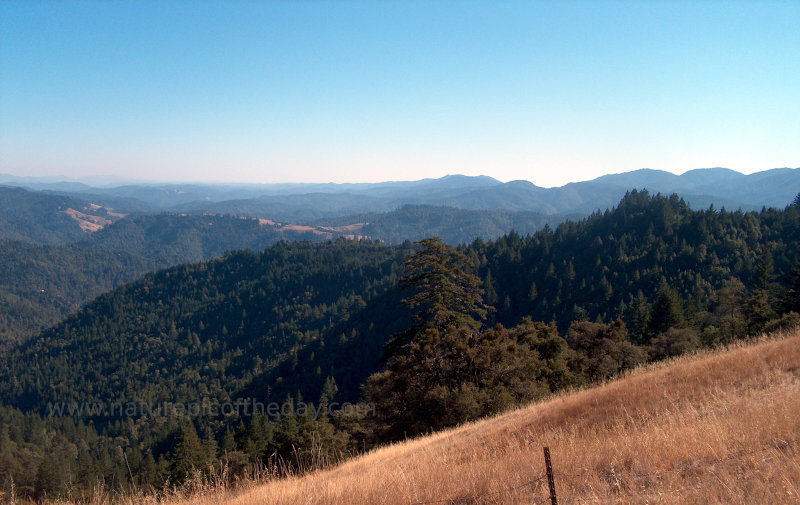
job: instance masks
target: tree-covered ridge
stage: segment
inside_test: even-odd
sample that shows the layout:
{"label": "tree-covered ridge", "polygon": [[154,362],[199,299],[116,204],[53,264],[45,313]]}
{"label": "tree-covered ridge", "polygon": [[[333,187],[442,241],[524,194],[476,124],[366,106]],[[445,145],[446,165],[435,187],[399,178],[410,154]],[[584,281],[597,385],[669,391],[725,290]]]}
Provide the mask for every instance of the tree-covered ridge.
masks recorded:
{"label": "tree-covered ridge", "polygon": [[[18,241],[0,240],[0,341],[25,339],[62,319],[98,295],[155,270],[178,264],[221,256],[227,251],[246,249],[259,251],[283,239],[310,239],[321,242],[326,236],[303,230],[287,230],[259,223],[256,219],[245,219],[232,216],[199,216],[160,214],[119,220],[92,234],[78,229],[78,235],[70,236],[74,243],[61,245],[33,244],[34,235]],[[41,237],[46,242],[59,240]],[[60,198],[51,196],[46,201]]]}
{"label": "tree-covered ridge", "polygon": [[48,401],[130,402],[195,401],[205,395],[226,400],[246,386],[251,379],[314,340],[327,329],[344,320],[372,297],[391,287],[399,269],[396,250],[374,244],[339,242],[321,245],[306,243],[281,243],[261,253],[238,252],[210,262],[184,265],[161,271],[100,297],[79,312],[9,353],[2,383],[4,403],[43,412]]}
{"label": "tree-covered ridge", "polygon": [[[757,332],[778,315],[800,309],[800,268],[795,266],[800,248],[800,210],[796,206],[746,213],[715,210],[693,211],[679,198],[652,196],[645,192],[632,192],[613,210],[525,237],[512,233],[493,242],[477,241],[461,250],[476,266],[475,272],[481,278],[485,301],[495,309],[488,314],[487,328],[499,322],[510,329],[526,319],[555,323],[561,336],[568,337],[572,323],[587,322],[576,332],[590,334],[591,352],[610,350],[618,356],[617,364],[626,362],[625,341],[642,347],[638,360],[678,353],[687,346],[710,345]],[[395,307],[403,297],[393,292],[390,305],[386,297],[375,299],[349,324],[301,350],[296,364],[267,373],[273,380],[290,374],[300,377],[313,377],[313,371],[330,365],[330,356],[336,353],[336,340],[351,333],[346,346],[373,349],[371,357],[358,357],[360,366],[380,357],[383,347],[374,342],[406,329],[397,321],[404,316]],[[590,376],[606,376],[621,369],[609,363],[604,373],[593,371],[600,365],[585,363]],[[624,323],[624,329],[608,330],[591,326],[591,322],[612,323],[618,319]],[[346,388],[335,376],[346,399],[358,396],[358,388]],[[377,337],[373,330],[385,316],[387,330]]]}
{"label": "tree-covered ridge", "polygon": [[26,242],[0,241],[0,342],[24,340],[78,310],[83,303],[122,284],[132,281],[150,271],[166,265],[155,260],[122,252],[107,251],[81,246],[71,245],[59,246],[34,244]]}
{"label": "tree-covered ridge", "polygon": [[[0,342],[10,339],[23,339],[55,323],[99,294],[156,269],[187,262],[204,260],[223,255],[226,251],[246,249],[260,251],[280,240],[306,240],[320,242],[340,237],[377,239],[392,244],[439,234],[450,244],[467,243],[476,237],[495,238],[513,229],[527,234],[556,219],[533,213],[499,211],[475,211],[433,206],[408,206],[383,214],[360,215],[304,226],[230,215],[195,215],[162,213],[125,218],[93,203],[92,195],[77,195],[81,198],[0,186],[0,236],[17,240],[0,240],[0,252],[6,264],[0,278]],[[69,209],[81,210],[109,221],[102,229],[92,232],[81,230],[79,223],[65,212]],[[21,242],[45,243],[52,246],[34,250]]]}
{"label": "tree-covered ridge", "polygon": [[[81,226],[76,218],[82,214],[89,219],[96,218],[107,224],[117,220],[122,216],[105,207],[93,206],[86,200],[69,196],[26,190],[27,189],[0,186],[0,240],[27,241],[42,244],[64,244],[71,243],[84,239],[87,233]],[[71,216],[69,212],[79,212]]]}
{"label": "tree-covered ridge", "polygon": [[402,301],[411,311],[411,325],[408,330],[391,336],[384,352],[385,369],[368,377],[364,390],[365,397],[376,406],[375,416],[367,421],[377,441],[395,440],[444,428],[486,416],[553,392],[578,380],[569,370],[568,361],[571,355],[554,325],[533,322],[529,319],[509,330],[500,325],[486,330],[482,324],[491,308],[483,302],[481,280],[470,271],[475,267],[467,256],[434,237],[418,242],[419,250],[404,260],[405,274],[398,284],[409,293]]}
{"label": "tree-covered ridge", "polygon": [[614,210],[595,214],[582,221],[564,223],[555,230],[548,228],[528,237],[511,234],[486,244],[476,243],[468,250],[477,262],[486,286],[488,301],[497,306],[497,322],[512,323],[527,315],[546,321],[555,320],[563,330],[575,319],[603,320],[624,319],[637,333],[637,338],[646,337],[647,328],[637,326],[637,312],[654,303],[666,286],[675,291],[685,303],[686,316],[696,319],[718,307],[727,285],[738,282],[750,288],[757,281],[759,269],[769,263],[769,276],[780,283],[769,285],[773,302],[790,280],[800,244],[800,209],[793,205],[784,210],[768,209],[758,212],[730,212],[713,209],[694,211],[676,197],[651,196],[646,192],[631,192]]}
{"label": "tree-covered ridge", "polygon": [[484,240],[493,240],[514,230],[523,235],[532,234],[547,224],[553,226],[563,221],[564,217],[560,215],[547,215],[535,212],[502,210],[471,210],[445,206],[423,205],[405,205],[391,212],[350,215],[342,218],[321,220],[316,223],[337,226],[347,225],[353,223],[365,223],[360,229],[360,234],[392,244],[399,244],[407,240],[416,241],[435,236],[452,245],[467,244],[472,242],[477,238]]}
{"label": "tree-covered ridge", "polygon": [[308,240],[320,242],[330,237],[314,233],[310,230],[287,230],[262,223],[258,219],[224,215],[185,215],[167,213],[141,216],[128,220],[121,220],[87,237],[83,243],[100,249],[127,252],[132,254],[162,258],[171,264],[204,260],[221,256],[228,251],[247,249],[259,251],[282,240]]}
{"label": "tree-covered ridge", "polygon": [[[89,389],[96,396],[139,395],[146,384],[155,399],[168,390],[173,397],[198,396],[194,391],[219,382],[215,389],[232,395],[255,377],[272,377],[281,369],[281,391],[298,392],[286,384],[306,383],[316,394],[327,376],[315,371],[344,368],[328,361],[339,345],[348,346],[369,338],[368,348],[379,354],[391,331],[399,330],[398,295],[387,290],[400,276],[403,251],[374,244],[337,242],[332,244],[279,244],[261,253],[235,252],[220,260],[171,268],[102,296],[79,313],[10,353],[10,376],[16,377],[15,387],[3,384],[5,400],[17,405],[21,398],[35,399],[39,408],[57,392],[79,399]],[[625,321],[632,342],[646,344],[669,327],[653,323],[653,317],[677,317],[678,327],[692,328],[710,344],[725,339],[731,325],[742,325],[743,318],[757,310],[779,313],[782,292],[788,290],[798,242],[798,209],[756,212],[692,211],[681,200],[633,192],[614,210],[527,237],[512,234],[490,243],[478,241],[461,251],[475,262],[487,303],[494,308],[487,323],[513,327],[524,318],[555,323],[563,335],[573,321]],[[73,363],[92,363],[97,373],[75,376]],[[203,370],[213,381],[190,374],[190,369]],[[35,355],[40,365],[34,370],[26,365]],[[379,355],[365,356],[362,363],[377,362]],[[341,392],[352,399],[359,391],[345,389]],[[758,281],[765,285],[760,294],[753,287]],[[108,374],[121,363],[123,372]],[[759,307],[756,295],[766,297]],[[162,384],[154,394],[152,383]]]}

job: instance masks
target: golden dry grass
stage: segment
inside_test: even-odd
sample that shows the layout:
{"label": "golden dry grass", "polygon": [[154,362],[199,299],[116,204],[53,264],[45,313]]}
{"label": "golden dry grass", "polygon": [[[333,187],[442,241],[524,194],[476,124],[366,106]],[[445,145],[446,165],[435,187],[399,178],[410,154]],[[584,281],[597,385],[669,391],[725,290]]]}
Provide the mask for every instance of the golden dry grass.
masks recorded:
{"label": "golden dry grass", "polygon": [[[551,449],[560,504],[800,504],[800,335],[796,334],[709,354],[692,356],[644,368],[613,382],[545,401],[490,419],[469,424],[448,431],[377,450],[332,469],[227,492],[207,492],[185,499],[161,499],[176,505],[201,505],[224,502],[231,505],[364,504],[408,505],[425,502],[457,504],[549,503],[542,452],[543,445]],[[158,501],[151,498],[125,501],[141,503]]]}

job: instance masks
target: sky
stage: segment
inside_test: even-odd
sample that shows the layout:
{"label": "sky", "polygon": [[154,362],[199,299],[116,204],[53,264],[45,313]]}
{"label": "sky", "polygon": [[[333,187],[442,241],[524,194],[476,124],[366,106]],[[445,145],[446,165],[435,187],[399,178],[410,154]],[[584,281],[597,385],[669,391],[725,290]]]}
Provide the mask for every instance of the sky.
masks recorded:
{"label": "sky", "polygon": [[237,182],[366,182],[421,179],[449,174],[488,175],[504,181],[523,179],[547,187],[646,167],[680,173],[691,169],[721,166],[747,173],[800,163],[800,1],[529,1],[525,2],[301,1],[31,1],[0,0],[0,172],[23,176],[111,176],[147,180]]}

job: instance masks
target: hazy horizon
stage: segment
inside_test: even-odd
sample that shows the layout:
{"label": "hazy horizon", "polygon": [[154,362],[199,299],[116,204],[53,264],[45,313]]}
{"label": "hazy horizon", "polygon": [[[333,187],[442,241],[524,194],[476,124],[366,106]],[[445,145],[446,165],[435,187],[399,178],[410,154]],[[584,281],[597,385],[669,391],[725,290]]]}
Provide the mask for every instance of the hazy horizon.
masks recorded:
{"label": "hazy horizon", "polygon": [[590,181],[608,175],[619,175],[642,170],[649,170],[669,173],[678,176],[698,170],[713,170],[717,169],[730,170],[745,175],[750,175],[767,171],[787,169],[793,170],[800,169],[800,167],[776,167],[760,170],[742,171],[730,169],[726,167],[711,167],[691,169],[680,172],[672,172],[644,167],[644,168],[621,172],[610,172],[590,179],[572,180],[557,186],[544,186],[531,179],[517,179],[503,180],[488,174],[467,175],[455,173],[447,174],[437,177],[426,177],[418,179],[400,179],[373,181],[346,181],[338,182],[321,180],[317,181],[252,182],[244,181],[202,180],[136,179],[107,174],[76,176],[57,175],[37,176],[0,172],[0,184],[4,184],[3,176],[9,176],[15,179],[26,180],[45,184],[54,183],[79,183],[95,187],[113,187],[118,184],[125,185],[134,185],[138,184],[151,185],[233,185],[306,185],[348,185],[371,184],[402,182],[414,182],[424,180],[432,180],[455,176],[474,177],[485,177],[493,179],[501,183],[506,183],[514,181],[526,181],[546,189],[561,187],[570,184]]}

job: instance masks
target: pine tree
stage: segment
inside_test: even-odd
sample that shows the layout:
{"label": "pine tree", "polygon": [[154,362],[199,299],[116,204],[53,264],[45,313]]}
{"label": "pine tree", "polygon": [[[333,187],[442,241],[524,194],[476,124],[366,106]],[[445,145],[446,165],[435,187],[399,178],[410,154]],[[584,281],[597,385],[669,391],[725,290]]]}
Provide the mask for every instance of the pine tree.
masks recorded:
{"label": "pine tree", "polygon": [[719,320],[720,334],[718,340],[721,342],[730,342],[737,338],[742,336],[745,331],[746,326],[746,322],[742,313],[742,297],[745,287],[739,280],[734,278],[726,281],[722,288],[717,292],[717,304],[715,312]]}
{"label": "pine tree", "polygon": [[650,307],[643,293],[640,290],[629,306],[625,314],[630,338],[633,343],[640,344],[646,340],[649,328],[649,323],[651,318],[650,311]]}
{"label": "pine tree", "polygon": [[686,324],[686,319],[681,299],[677,292],[671,287],[665,285],[661,288],[660,293],[653,306],[650,324],[651,338],[672,328],[683,328]]}
{"label": "pine tree", "polygon": [[326,380],[323,386],[321,396],[321,401],[323,399],[329,403],[333,401],[336,396],[338,392],[338,388],[335,381],[334,377],[329,375]]}
{"label": "pine tree", "polygon": [[181,426],[170,463],[170,474],[172,481],[178,483],[182,482],[192,474],[196,470],[203,469],[207,461],[206,450],[197,433],[193,423],[188,421]]}
{"label": "pine tree", "polygon": [[63,484],[59,463],[56,457],[52,455],[47,455],[41,462],[35,475],[34,488],[35,494],[38,499],[44,499],[48,497],[55,497],[63,488]]}
{"label": "pine tree", "polygon": [[481,279],[468,271],[475,267],[467,256],[435,237],[422,240],[417,243],[421,250],[405,259],[406,274],[399,282],[399,288],[412,290],[412,295],[402,301],[413,312],[411,328],[405,332],[392,336],[387,346],[387,355],[391,355],[410,340],[425,333],[426,329],[432,328],[444,333],[449,327],[466,327],[476,331],[491,309],[482,299]]}
{"label": "pine tree", "polygon": [[752,336],[762,331],[770,320],[777,318],[777,312],[775,308],[775,293],[773,263],[771,251],[765,248],[761,253],[760,260],[756,268],[752,292],[745,304],[744,310],[747,323],[747,333]]}
{"label": "pine tree", "polygon": [[404,347],[404,352],[391,361],[386,370],[372,375],[365,386],[366,399],[376,405],[375,429],[380,439],[395,440],[448,427],[501,411],[519,403],[543,396],[558,388],[574,384],[576,379],[568,369],[568,351],[566,343],[557,333],[555,326],[532,322],[527,318],[519,325],[508,330],[500,325],[487,331],[477,332],[467,327],[450,327],[444,334],[433,328]]}
{"label": "pine tree", "polygon": [[[790,279],[788,289],[782,301],[782,311],[787,312],[792,311],[800,314],[800,260],[796,260],[792,268],[789,278]],[[800,208],[800,204],[795,204]],[[800,257],[800,252],[798,252],[798,257]],[[800,192],[797,197],[800,198]]]}
{"label": "pine tree", "polygon": [[431,327],[443,330],[451,326],[466,326],[473,329],[478,329],[490,308],[483,303],[480,279],[467,270],[475,267],[467,256],[435,237],[418,242],[422,250],[408,258],[405,263],[408,273],[401,281],[401,287],[415,289],[416,293],[403,301],[411,310],[418,309],[415,320],[420,327]]}

